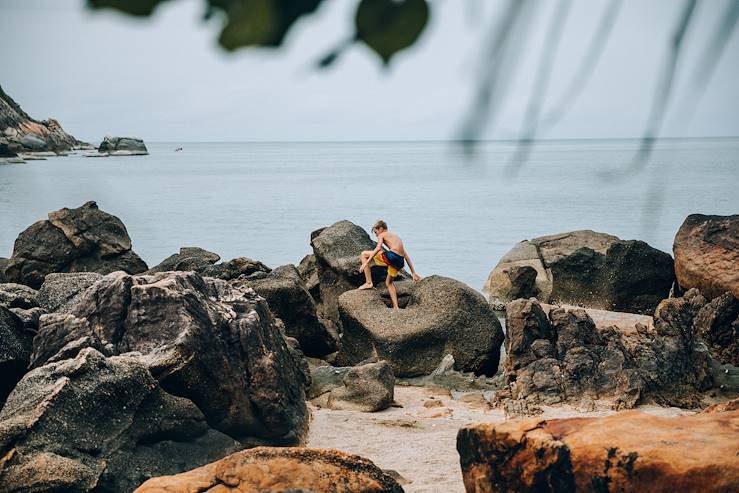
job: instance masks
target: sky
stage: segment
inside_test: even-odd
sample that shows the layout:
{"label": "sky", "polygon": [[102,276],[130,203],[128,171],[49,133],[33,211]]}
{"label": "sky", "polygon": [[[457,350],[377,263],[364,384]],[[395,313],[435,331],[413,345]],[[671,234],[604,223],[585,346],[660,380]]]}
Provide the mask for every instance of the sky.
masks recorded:
{"label": "sky", "polygon": [[[217,47],[218,19],[202,22],[203,0],[180,0],[164,3],[149,20],[132,19],[116,12],[89,11],[82,0],[0,0],[0,86],[37,120],[53,116],[74,136],[96,144],[105,134],[139,136],[148,141],[266,141],[445,140],[455,138],[470,107],[481,69],[484,45],[503,1],[433,0],[430,23],[415,46],[397,55],[387,70],[367,48],[356,44],[328,70],[316,70],[315,62],[351,33],[356,0],[325,0],[318,12],[296,23],[281,49],[245,49],[229,54]],[[570,105],[564,118],[540,137],[558,139],[638,137],[644,129],[666,51],[683,2],[625,0],[612,35],[584,92]],[[739,136],[739,34],[734,32],[691,119],[685,116],[694,96],[689,86],[707,41],[729,0],[699,1],[661,135],[666,136]],[[537,15],[524,37],[524,49],[511,67],[511,84],[496,110],[495,124],[486,128],[483,139],[508,139],[517,136],[529,100],[550,15],[560,2],[540,0]],[[555,104],[579,66],[606,1],[574,0],[553,66],[544,108]]]}

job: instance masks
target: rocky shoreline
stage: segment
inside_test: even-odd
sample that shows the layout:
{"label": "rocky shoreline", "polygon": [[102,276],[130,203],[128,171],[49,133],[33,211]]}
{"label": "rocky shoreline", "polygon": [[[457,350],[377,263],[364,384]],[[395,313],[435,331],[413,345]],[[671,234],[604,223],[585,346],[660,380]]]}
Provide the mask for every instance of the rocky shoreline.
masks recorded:
{"label": "rocky shoreline", "polygon": [[[739,466],[734,459],[739,438],[739,383],[739,216],[689,216],[675,236],[674,258],[643,243],[587,230],[522,241],[494,267],[486,287],[489,299],[457,280],[432,275],[414,284],[404,272],[397,281],[400,309],[392,312],[385,287],[359,292],[358,254],[374,244],[364,229],[346,220],[316,230],[307,238],[314,252],[296,264],[272,268],[247,256],[224,261],[215,253],[187,246],[151,268],[137,255],[123,222],[89,202],[77,208],[54,211],[19,234],[10,258],[0,260],[0,491],[194,491],[259,491],[441,491],[405,468],[413,458],[404,456],[399,470],[369,451],[385,470],[363,457],[313,446],[341,448],[342,440],[331,431],[333,418],[346,423],[346,443],[362,443],[363,425],[382,435],[392,449],[392,426],[406,427],[420,454],[426,454],[424,429],[440,422],[439,453],[458,467],[445,472],[444,491],[665,491],[730,491],[739,487]],[[660,417],[633,410],[645,407],[675,411]],[[505,332],[494,308],[505,309]],[[458,428],[456,453],[448,441]],[[372,273],[379,282],[386,274],[377,266]],[[642,430],[646,440],[634,439],[635,430]],[[649,444],[670,442],[662,451]]]}

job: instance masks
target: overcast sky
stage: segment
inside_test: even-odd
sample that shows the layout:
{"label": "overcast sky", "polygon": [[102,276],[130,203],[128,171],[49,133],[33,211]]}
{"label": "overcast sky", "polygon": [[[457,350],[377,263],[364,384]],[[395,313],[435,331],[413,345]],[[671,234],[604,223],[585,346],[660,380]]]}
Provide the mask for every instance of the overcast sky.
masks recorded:
{"label": "overcast sky", "polygon": [[[416,47],[399,54],[387,71],[365,47],[355,46],[329,70],[315,71],[313,62],[350,33],[356,0],[326,0],[318,12],[295,25],[281,50],[242,50],[233,55],[222,52],[216,44],[218,22],[202,23],[202,0],[179,0],[163,4],[149,20],[135,20],[113,12],[90,12],[81,0],[0,0],[0,85],[34,118],[56,117],[77,138],[97,143],[104,134],[140,136],[149,141],[367,140],[446,139],[455,137],[469,105],[479,70],[480,51],[500,1],[432,1],[432,19]],[[671,32],[684,2],[626,0],[606,49],[587,88],[560,123],[545,135],[549,138],[635,137],[642,131]],[[681,109],[692,95],[687,90],[693,69],[728,0],[700,1],[663,134],[671,136],[739,136],[739,35],[734,32],[693,118],[687,122]],[[486,138],[511,138],[518,129],[530,92],[547,22],[556,1],[542,1],[514,79],[494,127],[487,130]],[[556,59],[546,102],[551,105],[561,94],[581,60],[605,1],[575,0]]]}

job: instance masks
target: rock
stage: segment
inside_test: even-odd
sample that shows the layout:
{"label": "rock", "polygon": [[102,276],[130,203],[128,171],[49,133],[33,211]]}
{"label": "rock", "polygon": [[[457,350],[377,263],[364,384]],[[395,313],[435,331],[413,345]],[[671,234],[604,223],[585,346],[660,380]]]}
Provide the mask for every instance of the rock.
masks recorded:
{"label": "rock", "polygon": [[496,424],[467,425],[458,432],[457,444],[466,492],[484,493],[504,491],[509,492],[640,492],[726,492],[739,490],[739,462],[735,459],[739,438],[739,411],[667,417],[630,411],[602,417],[512,421]]}
{"label": "rock", "polygon": [[[360,265],[360,256],[362,251],[375,249],[376,243],[372,241],[365,230],[349,221],[344,220],[312,233],[311,238],[311,244],[314,252],[319,284],[321,307],[323,316],[335,322],[339,322],[338,305],[338,298],[343,293],[361,286],[365,282],[364,274],[357,272]],[[386,268],[378,267],[373,265],[371,269],[374,283],[383,283],[386,277]],[[398,277],[399,280],[408,277],[401,273]]]}
{"label": "rock", "polygon": [[348,410],[364,412],[374,412],[389,408],[393,401],[395,381],[392,368],[386,361],[374,363],[369,363],[352,367],[337,367],[327,366],[315,367],[311,369],[311,384],[309,396],[315,398],[325,394],[325,407],[335,410]]}
{"label": "rock", "polygon": [[298,265],[297,269],[307,288],[316,303],[320,303],[321,300],[320,295],[320,285],[315,255],[311,254],[305,256]]}
{"label": "rock", "polygon": [[307,356],[314,357],[324,356],[337,350],[339,337],[337,331],[329,321],[322,322],[317,315],[315,303],[306,286],[295,267],[291,265],[286,265],[277,268],[268,273],[259,272],[259,275],[243,276],[233,282],[234,286],[253,288],[258,294],[266,299],[272,312],[283,321],[287,335],[298,340],[301,349]]}
{"label": "rock", "polygon": [[518,300],[508,304],[506,318],[507,336],[506,340],[505,387],[496,396],[496,402],[503,404],[510,414],[535,412],[538,406],[568,403],[589,407],[596,401],[615,409],[632,408],[647,397],[659,403],[693,407],[701,405],[698,392],[712,386],[707,349],[694,337],[693,319],[705,301],[696,290],[686,293],[684,298],[664,300],[656,310],[654,322],[648,327],[638,323],[630,329],[613,325],[598,327],[585,310],[554,307],[546,314],[537,300]]}
{"label": "rock", "polygon": [[9,259],[0,257],[0,284],[8,282],[7,281],[7,279],[5,275],[5,270],[9,262]]}
{"label": "rock", "polygon": [[462,372],[454,370],[455,362],[452,354],[447,354],[442,359],[438,366],[431,374],[415,377],[396,379],[396,383],[407,386],[426,387],[436,389],[440,388],[458,391],[493,390],[499,389],[502,385],[501,375],[499,374],[494,377],[487,377],[484,375],[476,375],[472,372]]}
{"label": "rock", "polygon": [[[403,489],[390,475],[386,474],[370,461],[361,457],[329,449],[284,448],[258,447],[235,453],[219,461],[188,472],[172,476],[151,479],[139,487],[135,493],[188,493],[195,491],[206,493],[242,492],[247,493],[293,493],[306,492],[357,493],[402,493]],[[197,490],[192,489],[197,485]]]}
{"label": "rock", "polygon": [[14,308],[29,309],[38,306],[38,293],[36,290],[24,285],[15,283],[4,283],[0,285],[0,306],[4,306],[8,308]]}
{"label": "rock", "polygon": [[673,246],[675,258],[675,272],[679,286],[684,289],[697,288],[708,300],[722,295],[729,290],[735,297],[739,298],[739,215],[724,216],[693,214],[687,217],[676,234]]}
{"label": "rock", "polygon": [[32,334],[37,332],[41,316],[47,312],[42,308],[36,307],[26,309],[20,308],[10,308],[10,311],[14,313],[22,322],[24,330]]}
{"label": "rock", "polygon": [[136,357],[124,356],[106,358],[94,349],[88,348],[81,351],[75,358],[45,365],[26,374],[10,395],[0,414],[0,453],[4,457],[0,471],[0,491],[40,491],[111,492],[130,491],[150,477],[180,472],[218,459],[241,448],[240,444],[227,436],[210,428],[196,406],[186,399],[170,395],[162,390],[146,368]]}
{"label": "rock", "polygon": [[[651,247],[646,243],[635,240],[624,241],[614,236],[587,230],[582,230],[526,240],[518,244],[502,258],[491,273],[484,289],[489,295],[491,302],[498,305],[507,303],[519,297],[536,297],[543,302],[571,304],[607,310],[637,313],[652,313],[660,301],[668,296],[674,279],[672,258],[667,254]],[[532,283],[532,268],[537,274]]]}
{"label": "rock", "polygon": [[19,318],[6,307],[0,305],[0,376],[0,409],[9,394],[25,373],[28,366],[32,345],[33,334],[24,330],[23,324]]}
{"label": "rock", "polygon": [[31,134],[25,134],[20,140],[21,145],[28,150],[33,151],[37,151],[39,152],[48,150],[48,144],[41,138],[35,135]]}
{"label": "rock", "polygon": [[245,257],[239,257],[228,261],[219,263],[203,269],[202,275],[227,280],[231,280],[243,276],[250,276],[256,273],[268,273],[272,270],[261,262]]}
{"label": "rock", "polygon": [[66,208],[49,213],[49,220],[38,221],[22,232],[15,241],[13,253],[5,272],[9,280],[39,289],[47,273],[58,272],[94,272],[105,274],[119,270],[131,273],[138,273],[146,270],[147,266],[131,249],[131,241],[124,225],[118,218],[100,210],[95,202],[88,202],[75,210]]}
{"label": "rock", "polygon": [[106,136],[101,143],[98,149],[99,152],[111,155],[148,155],[148,150],[145,145],[143,140],[135,137],[114,137]]}
{"label": "rock", "polygon": [[390,362],[396,376],[406,377],[431,374],[445,355],[452,354],[457,370],[494,375],[497,369],[504,335],[497,317],[482,295],[458,281],[438,276],[430,276],[416,283],[406,282],[397,283],[401,309],[394,311],[389,308],[389,298],[376,289],[348,291],[339,297],[339,309],[343,328],[342,345],[337,359],[341,365],[353,365],[372,357]]}
{"label": "rock", "polygon": [[46,276],[38,292],[38,304],[47,312],[67,313],[72,306],[79,300],[86,290],[103,277],[101,274],[89,272],[82,272],[78,273],[51,273]]}
{"label": "rock", "polygon": [[147,271],[148,274],[153,274],[158,272],[173,271],[195,271],[199,272],[214,264],[220,260],[220,256],[214,253],[198,247],[182,247],[178,253],[172,255]]}
{"label": "rock", "polygon": [[731,292],[727,292],[713,300],[700,309],[695,318],[694,323],[697,334],[706,341],[711,352],[720,363],[732,365],[739,368],[739,301]]}
{"label": "rock", "polygon": [[51,314],[42,317],[31,360],[32,367],[74,356],[83,347],[93,347],[107,355],[136,351],[166,392],[192,400],[205,416],[210,426],[248,444],[261,443],[295,444],[301,442],[307,430],[308,418],[303,385],[307,383],[301,369],[272,317],[266,302],[251,290],[237,291],[221,280],[205,279],[194,272],[170,272],[147,276],[132,276],[117,272],[105,277],[93,285],[66,314]]}

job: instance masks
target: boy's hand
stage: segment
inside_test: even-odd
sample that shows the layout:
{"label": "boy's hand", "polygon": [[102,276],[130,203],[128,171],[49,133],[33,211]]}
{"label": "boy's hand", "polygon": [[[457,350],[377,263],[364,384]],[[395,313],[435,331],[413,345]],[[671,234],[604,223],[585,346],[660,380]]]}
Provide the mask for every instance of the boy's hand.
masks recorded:
{"label": "boy's hand", "polygon": [[369,263],[363,263],[360,267],[358,271],[360,273],[362,273],[366,268],[368,264]]}
{"label": "boy's hand", "polygon": [[417,282],[421,280],[423,278],[418,275],[419,274],[413,273],[412,275],[413,281]]}

